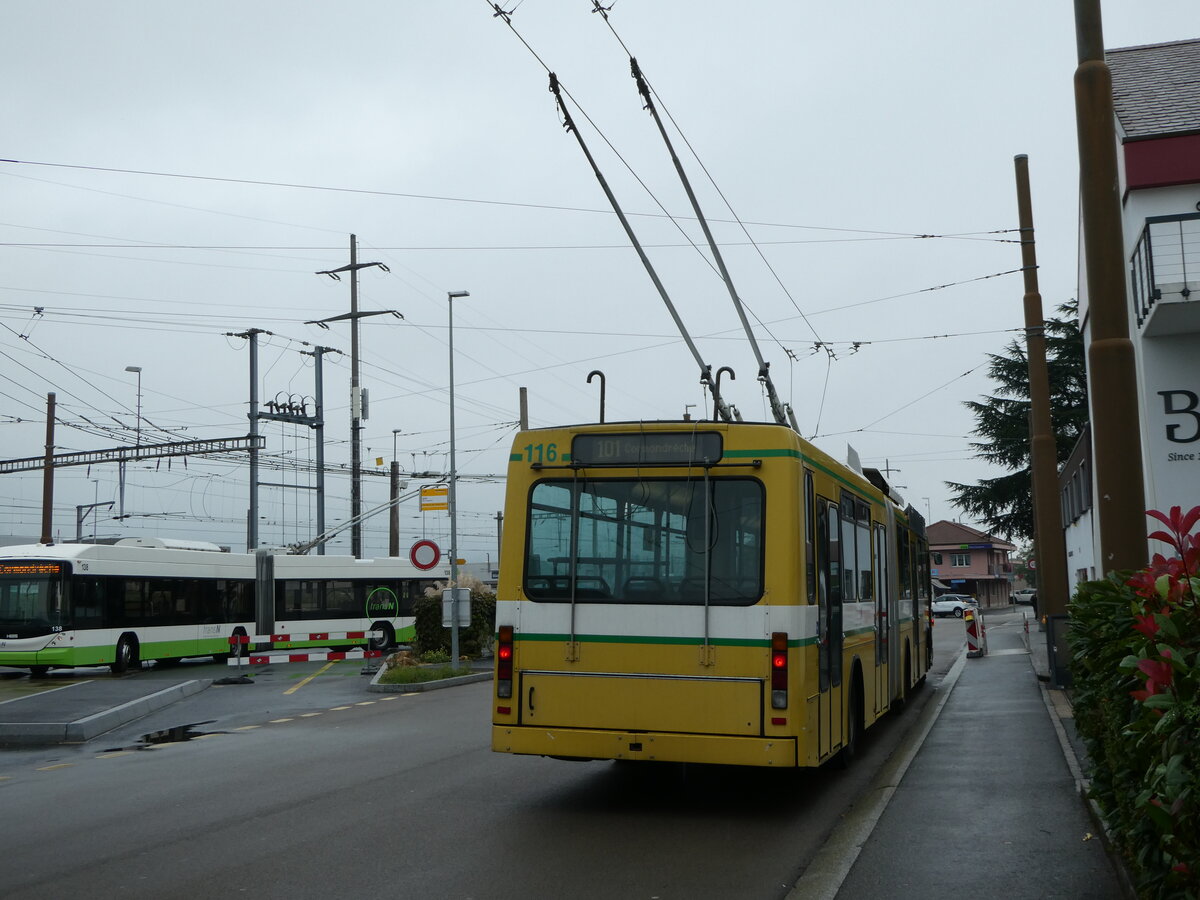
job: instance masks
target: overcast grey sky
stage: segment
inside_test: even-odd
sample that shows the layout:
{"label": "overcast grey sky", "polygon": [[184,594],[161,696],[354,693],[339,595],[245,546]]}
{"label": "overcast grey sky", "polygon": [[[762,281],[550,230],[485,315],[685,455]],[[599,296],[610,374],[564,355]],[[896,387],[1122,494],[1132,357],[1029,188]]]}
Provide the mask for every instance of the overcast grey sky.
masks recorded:
{"label": "overcast grey sky", "polygon": [[[996,475],[970,455],[972,419],[961,404],[987,391],[986,358],[1018,335],[1023,323],[1015,227],[1014,154],[1029,154],[1042,293],[1047,312],[1076,293],[1077,168],[1072,79],[1076,61],[1072,4],[1038,0],[845,4],[616,0],[607,25],[586,0],[521,0],[508,28],[484,0],[339,4],[130,2],[10,4],[0,39],[3,215],[0,220],[0,457],[36,456],[43,451],[46,392],[57,392],[60,450],[88,450],[135,442],[138,365],[142,368],[143,441],[235,436],[247,433],[248,347],[235,333],[261,327],[260,395],[313,394],[312,344],[337,348],[325,364],[328,462],[348,463],[349,328],[322,331],[303,322],[349,311],[349,286],[312,273],[347,263],[349,233],[358,234],[361,259],[389,265],[361,273],[360,308],[402,312],[363,321],[361,370],[372,401],[364,432],[364,470],[383,473],[395,447],[403,469],[445,471],[449,429],[446,291],[471,291],[454,306],[461,545],[471,562],[493,557],[502,483],[474,476],[502,475],[525,385],[534,427],[595,420],[599,401],[590,370],[607,373],[608,420],[675,418],[706,409],[694,362],[554,106],[544,63],[580,105],[571,110],[707,362],[736,370],[725,391],[748,419],[769,419],[750,348],[707,252],[663,145],[629,78],[628,47],[697,157],[683,156],[774,374],[805,435],[840,459],[852,443],[867,465],[892,466],[908,500],[934,518],[956,517],[943,482]],[[129,467],[124,532],[245,544],[246,465],[198,457]],[[1106,46],[1117,47],[1198,37],[1195,0],[1104,3]],[[56,486],[56,531],[73,537],[76,505],[117,499],[117,468],[112,465],[60,470]],[[261,538],[285,543],[310,536],[311,491],[263,488]],[[39,534],[41,474],[8,474],[0,487],[0,533]],[[267,424],[268,481],[310,484],[308,430]],[[402,543],[447,532],[444,515],[418,515],[414,501],[404,506]],[[329,523],[346,517],[348,478],[330,478]],[[386,515],[365,528],[367,554],[387,552]],[[367,478],[365,506],[386,500],[386,479]],[[118,532],[102,511],[98,534]],[[331,546],[347,553],[348,533]]]}

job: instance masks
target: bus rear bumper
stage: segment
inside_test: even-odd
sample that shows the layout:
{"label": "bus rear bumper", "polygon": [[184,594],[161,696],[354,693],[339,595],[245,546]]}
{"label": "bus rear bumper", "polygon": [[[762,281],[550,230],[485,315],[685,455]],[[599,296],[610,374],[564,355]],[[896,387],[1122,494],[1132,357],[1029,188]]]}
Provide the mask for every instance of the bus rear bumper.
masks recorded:
{"label": "bus rear bumper", "polygon": [[797,765],[797,742],[791,737],[770,738],[737,736],[575,729],[492,725],[492,749],[497,752],[583,759],[614,759],[682,762],[790,768]]}

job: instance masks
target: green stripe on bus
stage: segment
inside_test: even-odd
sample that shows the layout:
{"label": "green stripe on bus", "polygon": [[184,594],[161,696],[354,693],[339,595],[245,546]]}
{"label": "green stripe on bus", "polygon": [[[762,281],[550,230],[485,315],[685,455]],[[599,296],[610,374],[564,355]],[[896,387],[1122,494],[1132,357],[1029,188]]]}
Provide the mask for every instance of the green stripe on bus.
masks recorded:
{"label": "green stripe on bus", "polygon": [[[577,635],[575,641],[581,643],[632,644],[686,646],[699,646],[704,643],[703,638],[697,637],[650,636],[640,635]],[[771,643],[769,639],[709,638],[709,644],[716,646],[768,648]],[[566,642],[570,640],[569,634],[515,632],[513,641]],[[787,642],[790,647],[799,647],[816,644],[816,637],[791,639]]]}

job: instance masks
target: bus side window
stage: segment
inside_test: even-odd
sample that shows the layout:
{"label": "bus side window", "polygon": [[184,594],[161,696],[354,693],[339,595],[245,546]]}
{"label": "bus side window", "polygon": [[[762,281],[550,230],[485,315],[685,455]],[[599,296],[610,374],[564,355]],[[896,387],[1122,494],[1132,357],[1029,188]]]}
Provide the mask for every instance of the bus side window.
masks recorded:
{"label": "bus side window", "polygon": [[104,622],[103,586],[99,578],[76,579],[71,586],[73,609],[72,623],[75,628],[100,627]]}
{"label": "bus side window", "polygon": [[813,478],[812,472],[805,469],[804,491],[803,530],[805,545],[805,570],[807,601],[811,605],[817,602],[816,591],[816,550],[814,516],[815,508],[815,500]]}

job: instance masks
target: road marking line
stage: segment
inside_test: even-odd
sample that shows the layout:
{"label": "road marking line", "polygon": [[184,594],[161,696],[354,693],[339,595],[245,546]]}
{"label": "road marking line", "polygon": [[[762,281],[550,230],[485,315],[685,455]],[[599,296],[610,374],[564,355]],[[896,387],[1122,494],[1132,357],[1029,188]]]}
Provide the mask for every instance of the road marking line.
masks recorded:
{"label": "road marking line", "polygon": [[259,725],[247,725],[235,729],[235,731],[246,731],[256,729],[262,727]]}
{"label": "road marking line", "polygon": [[57,764],[44,767],[39,767],[36,771],[50,771],[64,768],[71,767],[75,764],[69,763],[64,764]]}
{"label": "road marking line", "polygon": [[11,779],[11,776],[0,776],[0,781],[9,780]]}
{"label": "road marking line", "polygon": [[270,720],[269,724],[279,724],[288,722],[293,721],[293,718],[289,717],[287,718],[279,718],[274,720]]}
{"label": "road marking line", "polygon": [[376,701],[362,701],[355,704],[356,706],[360,706],[373,705]]}
{"label": "road marking line", "polygon": [[96,756],[95,758],[100,759],[104,759],[117,757],[127,755],[129,755],[129,751],[116,751]]}
{"label": "road marking line", "polygon": [[15,702],[32,697],[40,697],[48,694],[89,683],[91,683],[91,679],[68,684],[58,687],[48,688],[44,690],[40,690],[27,694],[0,701],[0,705]]}
{"label": "road marking line", "polygon": [[399,698],[395,695],[391,695],[383,698],[381,702],[393,701]]}
{"label": "road marking line", "polygon": [[297,691],[318,676],[325,672],[334,665],[336,661],[331,661],[316,672],[301,681],[284,692],[285,696],[291,694]]}
{"label": "road marking line", "polygon": [[330,711],[337,711],[351,709],[351,706],[347,705],[348,706],[342,706],[330,708]]}
{"label": "road marking line", "polygon": [[314,717],[319,716],[323,713],[317,712],[311,712],[309,713],[301,714],[301,717],[307,718],[308,717]]}

